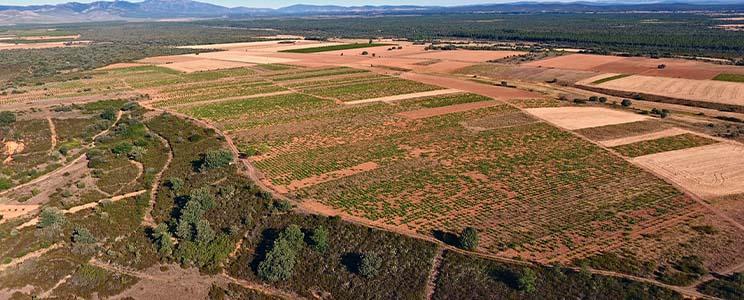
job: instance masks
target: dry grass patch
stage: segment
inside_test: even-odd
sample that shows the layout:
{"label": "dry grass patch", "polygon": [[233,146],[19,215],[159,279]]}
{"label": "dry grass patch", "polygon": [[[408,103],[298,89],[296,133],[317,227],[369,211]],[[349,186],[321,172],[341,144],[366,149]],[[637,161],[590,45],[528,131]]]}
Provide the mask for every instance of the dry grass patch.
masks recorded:
{"label": "dry grass patch", "polygon": [[538,117],[554,124],[560,127],[571,130],[635,122],[648,120],[649,117],[627,112],[605,108],[597,107],[559,107],[555,108],[535,108],[527,109],[526,111]]}
{"label": "dry grass patch", "polygon": [[714,140],[690,133],[685,133],[685,134],[663,137],[651,140],[641,141],[634,143],[613,147],[614,150],[625,156],[632,157],[637,157],[652,154],[690,148],[713,144],[719,141]]}

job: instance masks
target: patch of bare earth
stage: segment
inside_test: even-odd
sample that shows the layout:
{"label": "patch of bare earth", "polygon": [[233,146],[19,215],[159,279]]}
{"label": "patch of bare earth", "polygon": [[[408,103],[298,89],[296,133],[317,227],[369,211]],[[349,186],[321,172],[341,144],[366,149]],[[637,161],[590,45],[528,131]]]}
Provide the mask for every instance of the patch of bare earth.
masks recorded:
{"label": "patch of bare earth", "polygon": [[661,138],[675,136],[690,133],[689,131],[678,128],[671,128],[660,131],[646,134],[621,138],[606,140],[598,142],[607,147],[614,147],[644,141],[660,139]]}
{"label": "patch of bare earth", "polygon": [[526,109],[527,112],[538,117],[565,129],[571,130],[634,122],[646,120],[651,118],[642,115],[621,111],[598,107],[554,107],[552,108],[536,108]]}
{"label": "patch of bare earth", "polygon": [[292,191],[307,187],[341,178],[368,171],[373,170],[378,168],[378,164],[374,162],[367,162],[352,167],[327,173],[306,178],[305,179],[292,181],[290,184],[285,187],[285,190]]}
{"label": "patch of bare earth", "polygon": [[397,114],[409,119],[421,119],[448,114],[468,111],[478,109],[502,105],[505,103],[495,100],[490,101],[485,101],[453,105],[442,107],[428,108],[405,112]]}
{"label": "patch of bare earth", "polygon": [[24,143],[20,142],[13,141],[9,141],[4,143],[4,150],[6,157],[3,161],[3,164],[7,164],[11,162],[13,159],[13,155],[23,152],[23,151],[25,147]]}

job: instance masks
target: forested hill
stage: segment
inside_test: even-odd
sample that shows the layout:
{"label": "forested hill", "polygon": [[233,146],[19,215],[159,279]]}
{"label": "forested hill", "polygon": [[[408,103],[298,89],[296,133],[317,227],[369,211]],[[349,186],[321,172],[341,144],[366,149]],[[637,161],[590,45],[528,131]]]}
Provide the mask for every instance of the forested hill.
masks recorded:
{"label": "forested hill", "polygon": [[553,2],[521,2],[494,4],[443,7],[439,6],[372,6],[296,5],[275,9],[240,7],[232,8],[190,0],[146,0],[142,2],[112,1],[100,1],[89,3],[81,3],[73,2],[55,5],[15,6],[0,6],[0,24],[49,23],[66,23],[96,21],[184,18],[235,18],[292,16],[385,15],[421,15],[546,12],[568,13],[613,12],[744,12],[744,2],[730,0],[712,1],[692,0],[678,0],[671,2],[633,3],[616,1],[559,3]]}

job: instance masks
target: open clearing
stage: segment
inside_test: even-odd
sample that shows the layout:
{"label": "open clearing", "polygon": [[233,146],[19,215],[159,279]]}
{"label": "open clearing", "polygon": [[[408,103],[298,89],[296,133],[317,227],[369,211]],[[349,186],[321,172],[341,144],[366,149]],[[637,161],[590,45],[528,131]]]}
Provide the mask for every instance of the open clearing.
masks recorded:
{"label": "open clearing", "polygon": [[453,51],[429,51],[419,54],[409,55],[405,56],[410,58],[433,59],[439,59],[455,61],[470,62],[474,63],[500,59],[511,56],[525,54],[525,52],[515,51],[487,51],[465,50],[457,50]]}
{"label": "open clearing", "polygon": [[553,108],[536,108],[526,109],[526,111],[558,126],[570,130],[619,124],[648,120],[649,117],[631,113],[611,109],[596,107],[555,107]]}
{"label": "open clearing", "polygon": [[596,85],[601,88],[616,90],[650,94],[675,98],[716,103],[730,104],[735,105],[744,105],[744,84],[734,82],[730,82],[709,80],[699,80],[645,76],[635,75],[630,77],[621,78]]}
{"label": "open clearing", "polygon": [[279,58],[253,55],[249,55],[244,52],[236,51],[224,51],[218,52],[202,53],[198,55],[194,54],[190,54],[184,55],[188,57],[207,58],[219,60],[224,60],[228,61],[249,63],[260,64],[269,64],[286,63],[296,61],[292,59]]}
{"label": "open clearing", "polygon": [[710,198],[740,193],[744,192],[744,146],[730,143],[718,143],[718,144],[650,155],[635,158],[634,162],[649,168],[689,190],[703,197]]}
{"label": "open clearing", "polygon": [[177,62],[161,65],[164,67],[179,71],[188,73],[200,71],[205,71],[223,69],[227,69],[251,66],[253,66],[253,64],[231,61],[212,59],[201,59],[199,60],[188,61],[182,62]]}

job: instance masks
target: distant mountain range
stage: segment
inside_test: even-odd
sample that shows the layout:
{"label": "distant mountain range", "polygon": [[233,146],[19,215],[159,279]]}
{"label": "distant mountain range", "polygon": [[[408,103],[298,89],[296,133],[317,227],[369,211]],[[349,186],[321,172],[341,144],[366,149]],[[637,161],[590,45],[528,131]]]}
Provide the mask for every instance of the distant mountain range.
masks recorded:
{"label": "distant mountain range", "polygon": [[8,6],[0,5],[0,24],[45,23],[58,23],[100,21],[156,19],[254,17],[331,15],[383,15],[504,12],[590,12],[635,11],[690,11],[705,10],[744,11],[744,0],[716,0],[710,1],[694,0],[654,1],[617,1],[613,0],[590,2],[522,2],[445,7],[437,6],[373,6],[295,5],[277,9],[238,7],[230,8],[212,4],[188,0],[146,0],[142,2],[130,2],[117,0],[86,3],[71,2],[57,5]]}

